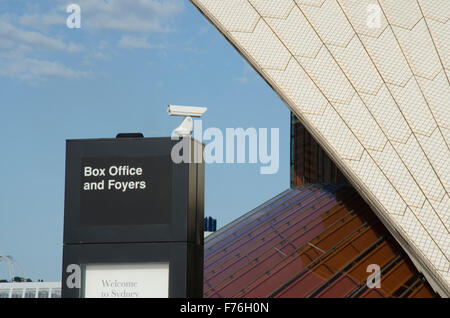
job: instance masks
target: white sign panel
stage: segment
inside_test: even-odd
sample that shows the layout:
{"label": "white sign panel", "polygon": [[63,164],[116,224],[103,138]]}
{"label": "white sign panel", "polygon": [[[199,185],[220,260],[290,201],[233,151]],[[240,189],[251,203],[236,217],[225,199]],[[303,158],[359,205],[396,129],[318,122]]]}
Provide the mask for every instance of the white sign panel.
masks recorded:
{"label": "white sign panel", "polygon": [[169,263],[140,263],[138,264],[92,264],[86,265],[85,275],[84,294],[84,298],[168,298],[169,288]]}

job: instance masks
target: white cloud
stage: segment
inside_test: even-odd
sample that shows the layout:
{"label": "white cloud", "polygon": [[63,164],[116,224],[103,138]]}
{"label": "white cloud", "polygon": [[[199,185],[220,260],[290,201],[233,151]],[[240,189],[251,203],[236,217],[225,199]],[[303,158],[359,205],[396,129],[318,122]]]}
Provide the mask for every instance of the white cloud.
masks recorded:
{"label": "white cloud", "polygon": [[1,37],[0,38],[0,49],[4,50],[6,49],[10,49],[14,47],[14,42],[8,39]]}
{"label": "white cloud", "polygon": [[150,45],[145,38],[139,38],[128,36],[122,36],[120,40],[118,45],[123,48],[135,49],[144,48],[150,48]]}
{"label": "white cloud", "polygon": [[[171,30],[170,25],[178,15],[184,11],[184,1],[180,0],[79,0],[74,2],[81,7],[81,14],[82,28],[89,31],[107,30],[129,32],[166,32]],[[66,11],[66,6],[70,3],[65,0],[56,0],[52,10],[45,12],[40,12],[39,6],[34,6],[31,13],[27,13],[20,16],[15,17],[19,24],[37,29],[45,29],[51,26],[65,26],[68,15]]]}
{"label": "white cloud", "polygon": [[90,73],[75,70],[65,66],[58,62],[26,58],[25,59],[7,60],[0,60],[0,75],[10,77],[25,79],[39,79],[47,77],[60,77],[68,79],[75,79],[87,77]]}
{"label": "white cloud", "polygon": [[36,31],[25,30],[5,21],[2,21],[0,16],[0,76],[30,80],[40,80],[47,77],[57,77],[69,79],[75,79],[85,77],[87,73],[70,68],[57,61],[51,61],[39,58],[39,54],[58,51],[68,53],[77,53],[83,50],[82,46],[71,43],[67,43],[60,39],[46,35]]}
{"label": "white cloud", "polygon": [[83,28],[98,30],[110,30],[132,32],[166,32],[171,30],[170,26],[170,22],[184,10],[184,5],[183,1],[177,0],[155,1],[157,0],[134,0],[130,1],[118,0],[111,0],[107,1],[99,0],[80,0],[79,4],[81,8],[82,20]]}
{"label": "white cloud", "polygon": [[42,14],[24,14],[18,18],[18,23],[23,26],[32,27],[39,29],[45,28],[56,25],[63,26],[66,24],[66,15],[63,10],[59,13],[55,12],[46,13]]}
{"label": "white cloud", "polygon": [[[69,2],[65,0],[56,0],[50,9],[43,10],[39,3],[28,4],[22,13],[0,13],[0,76],[5,76],[24,79],[39,79],[47,77],[57,77],[71,79],[83,78],[91,73],[76,69],[71,65],[92,66],[99,61],[107,61],[118,54],[117,48],[128,49],[158,49],[164,55],[166,47],[164,43],[153,43],[148,40],[152,33],[158,33],[164,37],[166,33],[171,31],[173,23],[184,9],[184,1],[178,0],[82,0],[74,1],[81,6],[81,29],[75,32],[66,28],[66,20],[68,16],[66,9]],[[82,44],[74,43],[72,39],[80,41],[87,40]],[[100,44],[92,45],[93,41]]]}
{"label": "white cloud", "polygon": [[72,43],[67,43],[58,38],[32,30],[26,30],[13,24],[10,17],[7,18],[0,16],[0,76],[30,80],[40,80],[47,77],[57,77],[69,79],[73,79],[85,77],[87,73],[70,68],[57,61],[50,61],[48,57],[44,59],[38,57],[43,54],[47,55],[56,51],[67,53],[77,53],[84,50],[83,46]]}
{"label": "white cloud", "polygon": [[246,63],[245,62],[241,76],[238,77],[234,79],[236,81],[242,84],[245,84],[252,80],[254,77],[255,79],[255,71]]}
{"label": "white cloud", "polygon": [[154,45],[150,43],[149,43],[147,39],[143,37],[135,37],[127,35],[126,36],[122,36],[118,44],[119,47],[129,49],[163,49],[166,47],[162,44]]}
{"label": "white cloud", "polygon": [[16,27],[9,23],[0,20],[0,37],[3,40],[8,40],[18,45],[29,45],[35,47],[46,48],[54,50],[64,51],[73,53],[82,51],[83,47],[79,45],[72,43],[66,43],[59,39],[51,37],[35,31],[27,31]]}

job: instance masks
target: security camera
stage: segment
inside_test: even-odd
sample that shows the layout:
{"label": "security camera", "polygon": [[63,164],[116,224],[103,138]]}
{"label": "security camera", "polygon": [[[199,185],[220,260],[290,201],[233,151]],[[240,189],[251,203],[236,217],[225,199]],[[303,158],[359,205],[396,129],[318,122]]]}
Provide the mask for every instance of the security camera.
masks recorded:
{"label": "security camera", "polygon": [[195,117],[201,117],[207,110],[207,108],[203,107],[183,106],[181,106],[169,105],[167,110],[170,116],[174,116]]}
{"label": "security camera", "polygon": [[186,117],[179,126],[175,129],[175,133],[181,136],[190,136],[194,128],[192,117],[201,117],[208,109],[203,107],[181,106],[169,105],[167,111],[170,116],[181,116]]}

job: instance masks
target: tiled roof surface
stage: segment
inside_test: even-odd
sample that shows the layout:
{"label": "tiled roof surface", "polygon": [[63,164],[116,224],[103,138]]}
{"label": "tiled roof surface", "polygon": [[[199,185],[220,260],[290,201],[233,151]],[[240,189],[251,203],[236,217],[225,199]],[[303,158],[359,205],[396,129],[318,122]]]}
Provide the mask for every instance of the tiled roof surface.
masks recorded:
{"label": "tiled roof surface", "polygon": [[374,209],[390,231],[442,294],[450,295],[450,168],[450,1],[445,0],[190,0],[237,49],[274,89],[328,154],[351,183]]}

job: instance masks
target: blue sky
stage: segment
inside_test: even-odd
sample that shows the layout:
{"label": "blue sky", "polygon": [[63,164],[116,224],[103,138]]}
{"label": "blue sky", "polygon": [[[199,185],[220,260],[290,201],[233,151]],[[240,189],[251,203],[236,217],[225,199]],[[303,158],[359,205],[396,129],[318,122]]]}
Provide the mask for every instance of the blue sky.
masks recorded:
{"label": "blue sky", "polygon": [[[289,111],[279,98],[234,49],[188,1],[124,0],[38,1],[0,0],[0,168],[0,254],[12,254],[22,265],[28,277],[50,281],[60,281],[62,250],[65,154],[65,139],[113,137],[119,132],[142,132],[147,137],[168,136],[181,120],[167,115],[166,104],[197,105],[209,108],[203,119],[204,128],[276,128],[280,129],[280,171],[273,175],[261,175],[258,164],[214,164],[206,166],[205,214],[217,218],[220,227],[224,225],[289,187]],[[66,6],[72,2],[81,6],[81,29],[69,29],[66,25]],[[7,267],[0,263],[0,278],[7,276]]]}

